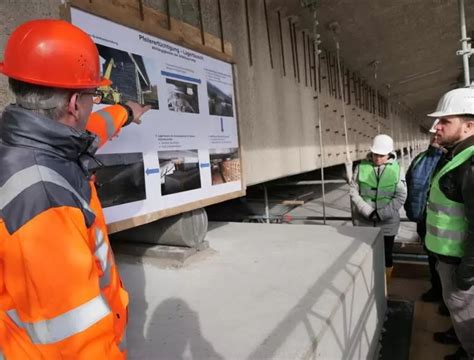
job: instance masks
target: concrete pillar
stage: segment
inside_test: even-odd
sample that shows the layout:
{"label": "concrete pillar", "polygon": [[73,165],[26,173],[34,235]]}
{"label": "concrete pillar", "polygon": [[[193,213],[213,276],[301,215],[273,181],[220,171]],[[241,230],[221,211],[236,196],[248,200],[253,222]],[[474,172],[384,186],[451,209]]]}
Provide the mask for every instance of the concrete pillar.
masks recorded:
{"label": "concrete pillar", "polygon": [[[60,0],[2,0],[0,3],[0,25],[1,23],[0,40],[1,58],[3,61],[3,52],[7,39],[15,28],[22,23],[32,19],[43,18],[59,18]],[[8,89],[8,82],[6,77],[2,75],[0,78],[0,111],[13,100],[12,94]]]}

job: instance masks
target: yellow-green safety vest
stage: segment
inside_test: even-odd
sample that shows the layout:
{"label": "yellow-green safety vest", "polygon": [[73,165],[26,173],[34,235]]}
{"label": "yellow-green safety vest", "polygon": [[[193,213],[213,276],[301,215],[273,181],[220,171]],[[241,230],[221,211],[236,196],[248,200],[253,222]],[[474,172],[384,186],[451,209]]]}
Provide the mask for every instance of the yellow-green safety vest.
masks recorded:
{"label": "yellow-green safety vest", "polygon": [[360,163],[358,176],[359,190],[361,196],[366,202],[371,204],[374,208],[379,209],[385,206],[394,198],[400,177],[400,167],[397,161],[394,161],[390,163],[386,163],[381,175],[377,176],[374,164],[366,160],[364,160]]}
{"label": "yellow-green safety vest", "polygon": [[426,225],[427,231],[425,239],[426,245],[429,250],[437,254],[456,257],[462,257],[464,253],[466,237],[466,231],[468,227],[468,223],[464,209],[464,204],[453,201],[446,197],[440,188],[439,183],[440,178],[450,171],[458,167],[471,158],[474,154],[474,146],[471,146],[458,154],[450,161],[433,177],[427,207],[427,214]]}

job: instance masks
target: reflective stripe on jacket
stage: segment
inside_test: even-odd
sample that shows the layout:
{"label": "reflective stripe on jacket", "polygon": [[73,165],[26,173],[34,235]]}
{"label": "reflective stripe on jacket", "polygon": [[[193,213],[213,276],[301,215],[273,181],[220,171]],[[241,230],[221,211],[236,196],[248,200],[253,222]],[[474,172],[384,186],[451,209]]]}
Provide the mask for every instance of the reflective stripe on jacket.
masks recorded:
{"label": "reflective stripe on jacket", "polygon": [[87,130],[94,134],[98,136],[99,140],[99,147],[105,144],[108,140],[112,138],[119,133],[121,128],[126,121],[128,117],[128,113],[123,107],[119,106],[109,106],[102,109],[91,114],[89,120],[87,124]]}
{"label": "reflective stripe on jacket", "polygon": [[376,174],[374,165],[368,161],[363,160],[359,167],[358,179],[360,194],[365,201],[372,204],[375,209],[381,208],[388,204],[393,199],[400,176],[400,168],[397,161],[391,163],[387,163],[381,174]]}
{"label": "reflective stripe on jacket", "polygon": [[438,254],[447,256],[462,257],[464,254],[465,242],[467,234],[468,221],[465,216],[464,205],[463,203],[453,201],[446,197],[440,188],[439,181],[442,176],[451,171],[470,159],[474,156],[474,146],[470,146],[458,154],[441,169],[437,172],[433,178],[427,206],[427,216],[426,225],[427,231],[425,239],[427,248],[431,251]]}
{"label": "reflective stripe on jacket", "polygon": [[[127,355],[121,348],[127,321],[128,295],[122,286],[108,238],[102,209],[93,184],[80,158],[92,156],[97,147],[97,136],[64,125],[15,106],[9,106],[4,111],[0,125],[0,264],[0,350],[6,359],[124,359]],[[106,110],[114,116],[118,128],[127,120],[126,110],[118,105]],[[98,120],[96,113],[91,119]]]}

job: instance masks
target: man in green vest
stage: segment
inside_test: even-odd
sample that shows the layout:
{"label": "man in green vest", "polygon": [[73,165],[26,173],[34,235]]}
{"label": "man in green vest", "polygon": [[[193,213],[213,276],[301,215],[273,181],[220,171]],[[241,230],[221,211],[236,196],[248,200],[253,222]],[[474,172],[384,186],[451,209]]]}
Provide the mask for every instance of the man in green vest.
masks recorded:
{"label": "man in green vest", "polygon": [[453,326],[462,346],[456,353],[445,357],[445,359],[474,359],[474,170],[474,88],[461,88],[447,92],[440,100],[436,111],[428,116],[440,119],[435,129],[439,144],[447,149],[447,152],[438,164],[432,179],[427,206],[426,235],[425,239],[427,248],[438,258],[437,268],[441,281],[444,300],[450,312]]}

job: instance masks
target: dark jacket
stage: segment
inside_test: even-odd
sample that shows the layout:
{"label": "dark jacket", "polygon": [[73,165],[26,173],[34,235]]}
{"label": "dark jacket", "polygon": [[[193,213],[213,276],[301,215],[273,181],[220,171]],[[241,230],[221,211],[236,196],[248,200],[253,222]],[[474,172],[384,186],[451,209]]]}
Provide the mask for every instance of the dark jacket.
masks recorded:
{"label": "dark jacket", "polygon": [[443,154],[443,150],[434,146],[430,146],[427,150],[417,155],[410,165],[406,175],[407,190],[408,194],[404,207],[407,216],[411,221],[418,222],[424,220],[424,211],[426,206],[427,196],[429,189],[431,176],[435,170],[438,162]]}
{"label": "dark jacket", "polygon": [[[459,263],[456,273],[456,282],[458,287],[465,290],[474,285],[474,157],[471,160],[466,162],[444,175],[439,181],[441,190],[448,199],[457,202],[464,203],[466,217],[468,221],[467,239],[465,253],[461,259],[442,257],[440,261],[447,261],[453,263]],[[474,145],[474,135],[455,145],[447,148],[447,152],[439,162],[435,173],[439,171],[448,162],[455,156],[467,148]]]}

